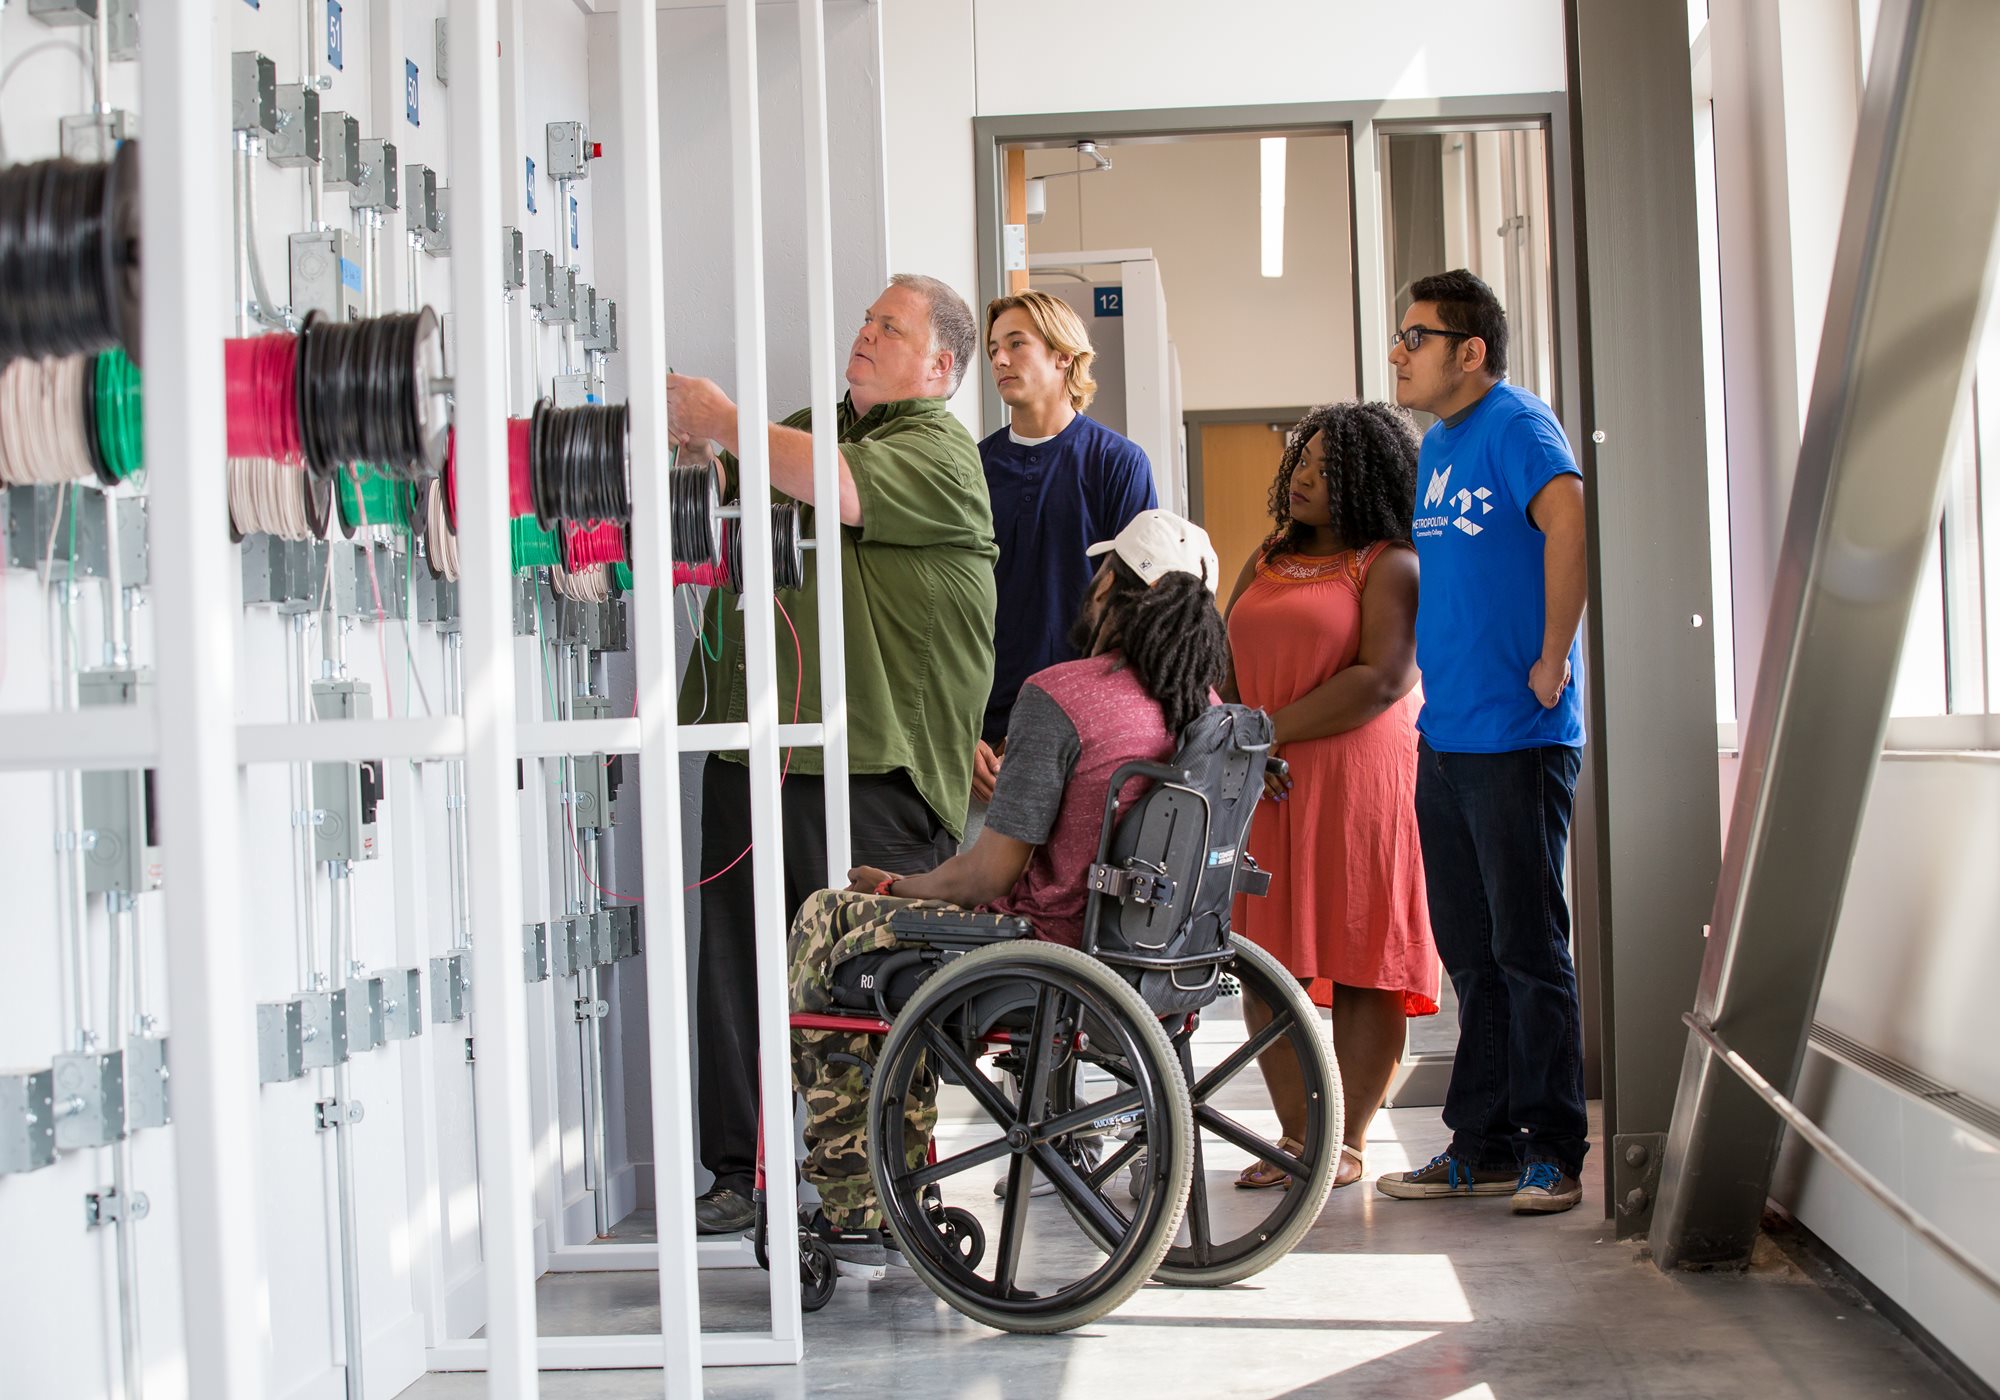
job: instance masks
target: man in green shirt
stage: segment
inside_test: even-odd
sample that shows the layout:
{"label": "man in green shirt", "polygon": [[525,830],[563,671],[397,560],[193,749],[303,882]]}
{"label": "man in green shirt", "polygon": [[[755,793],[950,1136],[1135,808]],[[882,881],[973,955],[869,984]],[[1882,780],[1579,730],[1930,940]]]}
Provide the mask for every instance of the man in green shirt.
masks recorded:
{"label": "man in green shirt", "polygon": [[[975,354],[976,323],[964,301],[937,279],[899,274],[868,310],[845,367],[848,392],[839,409],[839,491],[853,857],[857,863],[914,873],[932,868],[957,849],[993,667],[996,542],[977,444],[946,406]],[[748,776],[743,753],[711,755],[703,777],[701,934],[697,968],[698,1105],[702,1161],[716,1179],[695,1210],[701,1233],[732,1233],[751,1226],[758,1108],[754,954]],[[735,595],[712,592],[680,701],[681,722],[742,722],[747,714],[743,627]],[[791,751],[782,796],[787,918],[812,893],[826,886],[823,768],[819,749]],[[776,675],[781,721],[819,721],[817,579],[809,567],[804,587],[780,595]],[[669,422],[681,445],[712,440],[734,455],[740,444],[737,406],[709,379],[668,376]],[[802,502],[802,532],[816,537],[809,409],[767,428],[773,490]]]}

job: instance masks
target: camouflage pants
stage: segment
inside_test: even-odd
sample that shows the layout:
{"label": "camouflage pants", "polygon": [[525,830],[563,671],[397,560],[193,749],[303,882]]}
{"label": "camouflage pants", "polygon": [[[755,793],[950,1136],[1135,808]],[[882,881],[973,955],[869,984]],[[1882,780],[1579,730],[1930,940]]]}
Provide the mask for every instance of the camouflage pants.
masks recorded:
{"label": "camouflage pants", "polygon": [[[794,1078],[806,1107],[804,1177],[818,1189],[827,1219],[838,1228],[879,1228],[883,1216],[870,1179],[867,1136],[870,1085],[882,1037],[837,1031],[793,1030],[792,1037]],[[825,1012],[833,1005],[831,991],[835,969],[850,959],[883,955],[899,946],[887,923],[891,914],[910,907],[949,907],[933,902],[824,890],[808,898],[793,923],[790,946],[790,1002],[794,1012]],[[925,1162],[936,1117],[937,1078],[928,1065],[920,1064],[905,1103],[903,1148],[906,1164],[914,1168]]]}

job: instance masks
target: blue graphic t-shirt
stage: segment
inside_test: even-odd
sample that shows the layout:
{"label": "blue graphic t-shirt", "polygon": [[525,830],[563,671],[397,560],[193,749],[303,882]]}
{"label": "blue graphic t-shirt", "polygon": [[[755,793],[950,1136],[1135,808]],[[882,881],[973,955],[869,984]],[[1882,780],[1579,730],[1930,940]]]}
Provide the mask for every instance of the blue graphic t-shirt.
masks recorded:
{"label": "blue graphic t-shirt", "polygon": [[1569,659],[1573,680],[1554,709],[1544,709],[1528,686],[1529,673],[1541,650],[1545,619],[1544,537],[1527,515],[1529,502],[1554,476],[1579,473],[1559,421],[1544,401],[1502,380],[1456,423],[1436,422],[1421,441],[1413,537],[1422,568],[1416,651],[1425,696],[1418,731],[1439,752],[1497,753],[1550,745],[1580,746],[1583,741],[1581,639],[1572,642]]}

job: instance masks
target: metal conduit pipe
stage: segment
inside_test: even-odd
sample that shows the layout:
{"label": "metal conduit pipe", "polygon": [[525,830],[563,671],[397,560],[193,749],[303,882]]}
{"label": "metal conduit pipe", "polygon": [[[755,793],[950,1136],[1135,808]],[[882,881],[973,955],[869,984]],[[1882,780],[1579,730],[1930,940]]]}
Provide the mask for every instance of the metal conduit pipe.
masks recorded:
{"label": "metal conduit pipe", "polygon": [[[122,1134],[111,1146],[112,1190],[118,1204],[114,1224],[115,1271],[119,1314],[121,1368],[124,1400],[143,1400],[144,1366],[139,1313],[136,1227],[138,1215],[132,1181],[130,1139]],[[110,1024],[114,1027],[114,1038],[122,1045],[122,1033],[116,1029],[127,1024],[128,1007],[120,957],[128,931],[133,942],[133,961],[137,961],[138,927],[131,895],[114,893],[106,900],[109,929],[108,959]]]}
{"label": "metal conduit pipe", "polygon": [[[350,1068],[344,1059],[333,1065],[333,1106],[326,1125],[334,1132],[346,1394],[347,1400],[364,1400],[364,1364],[360,1282],[359,1231],[351,1131],[357,1109],[350,1099]],[[344,990],[351,976],[355,918],[351,880],[351,861],[326,862],[330,883],[332,939],[331,966],[334,991]]]}

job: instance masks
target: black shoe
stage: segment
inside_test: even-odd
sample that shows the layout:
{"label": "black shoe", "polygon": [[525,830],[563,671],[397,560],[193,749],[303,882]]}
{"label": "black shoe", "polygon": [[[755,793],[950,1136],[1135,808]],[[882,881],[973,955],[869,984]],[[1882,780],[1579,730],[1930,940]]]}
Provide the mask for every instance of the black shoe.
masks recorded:
{"label": "black shoe", "polygon": [[756,1206],[748,1196],[736,1190],[727,1188],[714,1188],[696,1199],[695,1212],[698,1235],[740,1234],[752,1229],[756,1220]]}
{"label": "black shoe", "polygon": [[823,1211],[815,1211],[808,1227],[826,1246],[836,1260],[865,1267],[882,1268],[889,1262],[885,1242],[885,1234],[882,1230],[836,1227],[829,1222]]}

